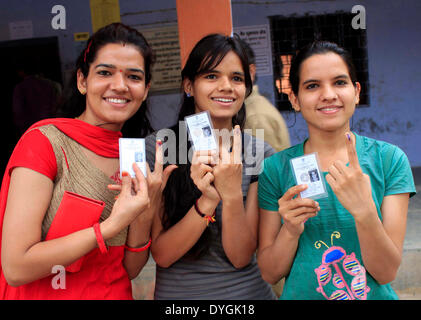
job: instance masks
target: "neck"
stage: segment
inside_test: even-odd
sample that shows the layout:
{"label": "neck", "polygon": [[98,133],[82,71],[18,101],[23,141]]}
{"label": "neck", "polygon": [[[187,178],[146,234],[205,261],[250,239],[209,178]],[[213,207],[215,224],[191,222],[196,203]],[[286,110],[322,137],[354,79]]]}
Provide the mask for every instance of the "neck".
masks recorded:
{"label": "neck", "polygon": [[350,131],[349,125],[339,130],[329,132],[325,131],[317,130],[313,130],[309,127],[309,138],[306,143],[304,147],[304,152],[307,153],[317,152],[320,154],[330,154],[338,152],[346,148],[345,141],[345,133]]}
{"label": "neck", "polygon": [[85,110],[79,117],[76,117],[76,119],[80,120],[95,126],[105,129],[113,131],[121,131],[123,124],[108,122],[104,122],[104,123],[96,121],[95,121],[88,116]]}

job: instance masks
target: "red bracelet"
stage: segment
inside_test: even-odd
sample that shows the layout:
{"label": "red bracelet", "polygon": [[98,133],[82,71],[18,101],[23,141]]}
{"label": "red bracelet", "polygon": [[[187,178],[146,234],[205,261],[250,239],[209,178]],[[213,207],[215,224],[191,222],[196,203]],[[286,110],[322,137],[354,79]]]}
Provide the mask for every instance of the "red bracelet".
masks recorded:
{"label": "red bracelet", "polygon": [[124,245],[124,248],[129,251],[132,252],[141,252],[146,250],[150,247],[151,243],[151,238],[150,238],[147,244],[141,247],[137,248],[133,248],[126,245]]}
{"label": "red bracelet", "polygon": [[99,223],[95,223],[93,226],[93,227],[100,252],[103,254],[108,252],[108,248],[107,248],[100,230],[100,227]]}
{"label": "red bracelet", "polygon": [[214,212],[212,216],[207,215],[201,212],[198,207],[198,199],[197,199],[194,205],[194,207],[196,211],[200,216],[206,220],[207,220],[207,227],[211,221],[211,223],[214,223],[216,221],[215,216],[216,211]]}

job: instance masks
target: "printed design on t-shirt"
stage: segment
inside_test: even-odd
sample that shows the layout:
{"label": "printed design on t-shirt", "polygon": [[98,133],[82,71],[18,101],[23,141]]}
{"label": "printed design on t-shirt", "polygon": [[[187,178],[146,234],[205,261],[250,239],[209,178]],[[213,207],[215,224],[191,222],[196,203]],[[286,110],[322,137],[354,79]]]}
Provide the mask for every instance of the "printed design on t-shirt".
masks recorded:
{"label": "printed design on t-shirt", "polygon": [[[327,246],[326,243],[321,240],[316,241],[314,245],[316,249],[320,249],[322,244],[328,248],[323,254],[322,259],[322,264],[314,270],[316,274],[319,286],[316,291],[322,294],[327,300],[353,300],[357,299],[362,300],[367,300],[367,293],[371,290],[366,284],[366,270],[359,262],[354,253],[347,255],[345,250],[341,247],[337,246],[333,246],[333,238],[340,238],[341,236],[338,231],[334,231],[331,235],[331,247]],[[332,283],[337,289],[328,296],[325,292],[325,287],[332,279]],[[352,276],[353,278],[350,285],[346,282],[344,275],[340,267],[348,274]]]}

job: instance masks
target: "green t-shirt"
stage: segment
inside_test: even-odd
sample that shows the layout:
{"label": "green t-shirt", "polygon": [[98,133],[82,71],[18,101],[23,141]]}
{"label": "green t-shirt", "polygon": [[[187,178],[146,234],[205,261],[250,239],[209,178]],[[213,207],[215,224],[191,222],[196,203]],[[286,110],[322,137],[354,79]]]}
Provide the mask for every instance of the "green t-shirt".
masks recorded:
{"label": "green t-shirt", "polygon": [[[340,203],[327,182],[325,182],[328,198],[317,199],[321,209],[316,217],[310,218],[305,224],[304,230],[300,237],[295,259],[285,283],[281,299],[399,299],[389,284],[381,285],[368,274],[362,264],[362,258],[354,218]],[[410,165],[406,155],[401,149],[388,143],[361,136],[354,133],[356,137],[356,149],[362,171],[370,176],[373,197],[380,219],[381,215],[380,209],[384,196],[409,192],[411,197],[416,191]],[[258,194],[260,208],[272,211],[278,211],[278,200],[288,189],[296,184],[290,166],[290,159],[304,155],[304,142],[300,144],[279,152],[265,160],[263,171],[259,177]],[[327,172],[323,172],[324,179]]]}

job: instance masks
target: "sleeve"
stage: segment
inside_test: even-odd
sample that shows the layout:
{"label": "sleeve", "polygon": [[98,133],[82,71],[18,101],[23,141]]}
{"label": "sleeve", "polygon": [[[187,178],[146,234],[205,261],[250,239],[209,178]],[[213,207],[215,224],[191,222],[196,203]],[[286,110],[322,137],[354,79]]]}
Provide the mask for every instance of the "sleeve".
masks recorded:
{"label": "sleeve", "polygon": [[274,163],[277,159],[275,155],[264,160],[263,165],[263,172],[259,175],[258,194],[259,207],[266,210],[273,211],[278,211],[278,200],[281,196],[282,192],[279,182],[279,179]]}
{"label": "sleeve", "polygon": [[[264,158],[262,161],[267,158],[275,154],[275,150],[266,142],[264,142]],[[253,175],[251,178],[251,183],[258,181],[259,177],[259,175]],[[263,163],[262,163],[258,165],[263,167]]]}
{"label": "sleeve", "polygon": [[15,148],[10,159],[10,163],[9,176],[15,167],[23,167],[31,169],[40,173],[46,176],[52,180],[54,180],[57,173],[57,167],[56,158],[51,144],[47,137],[42,134],[38,129],[34,129],[22,136]]}
{"label": "sleeve", "polygon": [[385,196],[388,195],[404,193],[409,193],[411,197],[416,194],[416,190],[414,180],[411,169],[409,161],[405,153],[397,146],[389,145],[384,156],[383,165],[384,163],[385,183]]}

